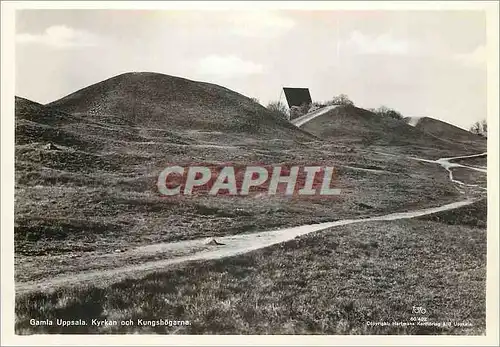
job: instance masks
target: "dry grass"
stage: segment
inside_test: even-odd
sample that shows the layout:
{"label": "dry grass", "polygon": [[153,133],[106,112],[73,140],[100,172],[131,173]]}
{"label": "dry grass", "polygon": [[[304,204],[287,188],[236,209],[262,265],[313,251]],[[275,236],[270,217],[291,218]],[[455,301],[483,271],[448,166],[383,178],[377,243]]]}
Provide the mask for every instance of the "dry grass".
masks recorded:
{"label": "dry grass", "polygon": [[486,139],[476,134],[474,134],[468,131],[445,122],[435,119],[427,117],[421,117],[415,128],[442,139],[451,140],[457,145],[457,143],[462,143],[466,145],[481,144],[486,150]]}
{"label": "dry grass", "polygon": [[[453,225],[423,219],[356,224],[324,231],[244,255],[215,261],[190,263],[153,274],[139,280],[126,280],[102,289],[95,287],[62,289],[50,294],[38,293],[16,298],[16,329],[18,333],[118,333],[245,334],[485,334],[485,288],[486,230],[475,226]],[[28,324],[31,318],[42,320],[47,319],[86,320],[90,323],[93,318],[116,320],[141,319],[150,320],[165,319],[190,321],[192,325],[180,327],[121,326],[101,328],[91,325],[75,327],[35,327]],[[394,327],[368,326],[367,322],[410,322],[413,306],[425,307],[428,321],[471,323],[470,327],[436,327],[422,326]],[[483,202],[473,208],[478,225],[482,225],[485,212]],[[440,220],[450,219],[437,215]]]}
{"label": "dry grass", "polygon": [[480,187],[487,188],[487,173],[473,170],[466,168],[458,167],[456,168],[452,168],[453,175],[454,179],[458,180],[466,184],[475,185],[479,185]]}
{"label": "dry grass", "polygon": [[485,154],[484,156],[478,157],[466,158],[453,160],[453,162],[456,162],[464,165],[471,166],[482,167],[486,167],[487,165],[487,157]]}
{"label": "dry grass", "polygon": [[458,225],[474,227],[486,229],[487,225],[487,202],[486,197],[472,204],[456,209],[419,217],[416,219],[433,221],[453,225]]}
{"label": "dry grass", "polygon": [[92,118],[107,115],[120,115],[126,122],[144,127],[148,126],[171,129],[190,129],[220,131],[227,133],[237,133],[244,136],[250,132],[255,137],[265,136],[311,140],[312,136],[298,129],[287,121],[279,118],[262,106],[249,98],[221,86],[156,73],[137,72],[122,74],[90,86],[51,103],[47,106],[71,113],[85,114]]}
{"label": "dry grass", "polygon": [[[77,92],[47,106],[16,97],[16,178],[15,225],[16,279],[23,281],[65,270],[64,264],[54,263],[56,257],[93,255],[146,244],[243,233],[345,218],[364,217],[445,204],[460,199],[457,189],[449,182],[446,171],[437,165],[376,154],[371,150],[419,155],[430,158],[477,153],[480,145],[454,146],[394,120],[374,119],[368,111],[354,109],[321,121],[333,142],[321,140],[269,114],[266,109],[247,98],[221,87],[162,75],[143,73],[121,75]],[[483,333],[483,304],[485,231],[471,222],[442,224],[455,216],[432,220],[365,224],[340,228],[238,257],[175,267],[143,278],[116,283],[108,287],[78,287],[16,298],[17,333],[49,332],[54,333],[101,332],[108,333],[131,331],[167,333],[392,333]],[[260,199],[208,197],[161,199],[154,188],[159,172],[167,165],[203,163],[319,164],[339,166],[337,184],[343,195],[333,200],[292,200],[282,197]],[[29,319],[137,319],[187,319],[193,323],[185,327],[100,328],[89,326],[64,328],[29,326]],[[367,328],[366,320],[403,319],[412,305],[427,306],[435,319],[472,319],[473,329]],[[381,172],[366,172],[339,165],[376,169]],[[342,120],[335,128],[329,123]],[[45,148],[49,142],[58,149]]]}
{"label": "dry grass", "polygon": [[[351,106],[342,106],[320,116],[303,125],[302,129],[323,139],[334,142],[373,148],[374,146],[390,148],[401,153],[423,156],[429,159],[451,156],[458,150],[467,154],[476,154],[486,150],[486,142],[481,138],[448,124],[440,122],[447,125],[448,133],[444,132],[437,136],[426,131],[428,129],[412,127],[402,120],[379,116],[369,111]],[[465,133],[469,135],[467,142],[457,143],[454,138],[454,130]]]}
{"label": "dry grass", "polygon": [[[405,160],[400,158],[364,154],[359,148],[316,141],[305,143],[285,139],[261,140],[249,133],[245,141],[224,147],[214,147],[210,145],[229,144],[212,132],[188,130],[173,133],[165,130],[130,124],[126,122],[116,124],[115,119],[89,118],[66,114],[23,99],[15,99],[19,126],[24,120],[51,131],[43,135],[27,132],[20,126],[16,132],[28,142],[16,145],[16,192],[15,249],[20,260],[25,255],[49,256],[63,253],[104,251],[136,245],[242,233],[339,219],[383,214],[387,211],[400,211],[451,202],[458,197],[458,192],[450,185],[445,171],[437,165]],[[337,199],[296,200],[283,197],[267,198],[249,198],[207,197],[164,199],[158,196],[156,182],[159,173],[166,165],[204,163],[231,163],[235,165],[292,163],[306,165],[316,163],[337,167],[338,181],[334,183],[344,191]],[[340,166],[338,164],[381,170],[382,174],[366,172]],[[44,146],[49,142],[55,144],[58,150],[50,150]],[[204,143],[207,136],[212,136],[215,143]],[[29,274],[29,269],[17,268],[24,275]]]}
{"label": "dry grass", "polygon": [[[136,174],[98,172],[80,173],[48,168],[37,171],[33,162],[17,172],[18,187],[16,193],[15,245],[18,255],[51,255],[71,251],[71,245],[75,245],[75,251],[100,251],[158,242],[166,242],[235,234],[349,218],[383,214],[387,212],[404,211],[448,203],[459,198],[458,192],[449,183],[445,171],[436,165],[409,161],[407,164],[377,161],[354,162],[351,158],[349,164],[364,167],[376,167],[389,172],[381,174],[339,167],[338,184],[343,190],[343,194],[337,198],[313,199],[308,200],[283,197],[215,197],[199,196],[195,198],[177,197],[170,199],[161,198],[154,190],[156,177]],[[426,172],[438,178],[430,180],[419,172]],[[28,162],[20,161],[20,166]]]}

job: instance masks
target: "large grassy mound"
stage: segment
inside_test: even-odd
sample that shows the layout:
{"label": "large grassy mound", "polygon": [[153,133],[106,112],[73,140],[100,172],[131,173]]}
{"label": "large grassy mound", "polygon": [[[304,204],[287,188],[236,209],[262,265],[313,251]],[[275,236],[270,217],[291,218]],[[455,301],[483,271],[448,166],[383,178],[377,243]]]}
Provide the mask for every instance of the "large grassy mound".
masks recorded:
{"label": "large grassy mound", "polygon": [[486,149],[486,138],[475,134],[445,122],[435,119],[427,117],[422,117],[415,126],[418,129],[441,139],[451,141],[457,143],[462,143],[470,145],[475,145]]}
{"label": "large grassy mound", "polygon": [[90,117],[106,118],[107,116],[118,117],[127,123],[142,126],[151,126],[164,129],[181,129],[219,131],[234,133],[267,134],[277,138],[299,138],[306,139],[310,137],[283,119],[277,117],[262,106],[249,98],[221,86],[155,73],[125,73],[87,87],[47,105],[71,113],[78,113],[85,114]]}
{"label": "large grassy mound", "polygon": [[429,152],[434,154],[441,155],[456,153],[457,149],[464,153],[480,153],[484,148],[482,142],[456,143],[409,125],[406,121],[378,115],[367,110],[351,106],[340,106],[315,118],[301,126],[302,129],[324,140],[365,146],[372,146],[397,148],[402,152],[420,154]]}

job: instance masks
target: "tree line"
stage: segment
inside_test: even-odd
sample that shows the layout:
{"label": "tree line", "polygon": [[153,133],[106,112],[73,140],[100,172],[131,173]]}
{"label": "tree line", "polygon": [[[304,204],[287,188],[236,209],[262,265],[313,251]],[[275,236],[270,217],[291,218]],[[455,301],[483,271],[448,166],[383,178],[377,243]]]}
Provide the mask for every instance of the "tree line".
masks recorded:
{"label": "tree line", "polygon": [[469,129],[469,131],[475,134],[485,137],[487,137],[487,122],[484,118],[482,121],[478,121],[473,124]]}
{"label": "tree line", "polygon": [[[293,106],[289,109],[286,104],[280,101],[272,101],[267,104],[266,108],[279,117],[289,120],[296,118],[313,111],[324,107],[336,105],[350,106],[355,107],[354,102],[345,94],[341,94],[331,98],[330,100],[323,102],[314,102],[310,104],[304,104],[300,106]],[[393,109],[386,106],[381,106],[378,108],[368,110],[380,116],[393,118],[396,119],[404,119],[401,113]],[[258,102],[257,99],[253,99],[253,100]]]}
{"label": "tree line", "polygon": [[[293,106],[290,110],[286,104],[280,101],[273,101],[268,103],[266,107],[267,109],[277,116],[287,120],[294,119],[313,111],[327,106],[338,105],[350,106],[354,107],[354,102],[345,94],[341,94],[331,98],[331,99],[325,102],[314,102],[310,104],[304,104],[300,106]],[[392,118],[398,120],[402,120],[404,117],[400,112],[384,105],[377,108],[370,108],[368,110],[382,117]],[[474,123],[469,129],[470,132],[487,138],[487,120],[482,120]],[[259,102],[258,99],[252,98],[252,101]]]}

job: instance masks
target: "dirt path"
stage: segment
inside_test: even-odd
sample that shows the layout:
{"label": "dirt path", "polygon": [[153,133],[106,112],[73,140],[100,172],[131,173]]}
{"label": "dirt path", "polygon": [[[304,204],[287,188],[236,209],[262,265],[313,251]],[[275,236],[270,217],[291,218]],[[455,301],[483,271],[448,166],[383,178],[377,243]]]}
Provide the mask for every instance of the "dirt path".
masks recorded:
{"label": "dirt path", "polygon": [[295,119],[291,120],[291,123],[299,127],[308,122],[314,119],[319,116],[324,114],[340,106],[338,105],[333,105],[331,106],[327,106],[314,111],[302,116]]}
{"label": "dirt path", "polygon": [[450,160],[464,159],[480,157],[487,156],[487,152],[483,152],[485,153],[471,155],[465,156],[452,157],[448,158],[443,158],[443,160],[452,161]]}
{"label": "dirt path", "polygon": [[411,159],[421,161],[429,163],[433,163],[441,165],[444,169],[448,171],[449,175],[449,179],[453,182],[461,186],[473,187],[478,188],[484,190],[488,189],[475,184],[467,184],[461,181],[454,178],[452,168],[456,168],[460,167],[484,173],[486,173],[488,169],[484,168],[474,167],[450,162],[453,160],[471,158],[483,156],[487,155],[487,153],[483,153],[481,154],[446,158],[442,158],[435,160],[429,160],[420,158],[410,157],[407,158]]}
{"label": "dirt path", "polygon": [[[23,294],[35,291],[46,291],[69,285],[84,284],[103,285],[138,275],[143,276],[148,273],[162,269],[170,265],[189,261],[218,259],[245,253],[287,241],[306,234],[334,227],[356,223],[362,223],[380,221],[390,221],[402,219],[408,219],[457,208],[471,204],[477,200],[466,199],[460,201],[436,207],[366,218],[341,220],[333,222],[320,223],[256,233],[221,237],[217,239],[219,244],[207,244],[207,238],[187,241],[157,244],[139,247],[122,253],[102,255],[94,259],[83,259],[88,262],[100,262],[104,264],[108,264],[108,268],[77,272],[64,273],[48,279],[16,283],[16,294]],[[453,159],[458,159],[462,157],[434,159],[430,160],[419,158],[410,158],[416,160],[438,164],[450,172],[450,181],[464,186],[465,183],[455,180],[450,168],[456,166],[467,167],[459,164],[449,163]],[[160,260],[147,260],[143,259],[155,255],[155,259],[164,258]],[[140,260],[138,264],[130,265],[130,262]]]}
{"label": "dirt path", "polygon": [[[386,215],[361,219],[350,219],[302,226],[250,234],[244,234],[217,238],[220,245],[207,245],[206,239],[202,239],[172,243],[158,244],[135,249],[129,252],[149,254],[154,253],[171,255],[171,251],[180,251],[184,254],[167,259],[147,262],[140,264],[130,265],[109,269],[59,275],[52,278],[39,281],[22,282],[16,284],[16,293],[21,294],[38,290],[45,291],[68,285],[105,283],[110,280],[114,282],[129,277],[135,273],[143,274],[164,268],[169,265],[190,261],[218,259],[245,253],[287,241],[314,232],[334,227],[356,223],[361,223],[379,221],[388,221],[413,218],[434,213],[454,209],[471,204],[476,200],[469,199],[441,206],[402,213],[394,213]],[[125,253],[118,256],[126,256]]]}
{"label": "dirt path", "polygon": [[420,122],[421,118],[419,117],[409,117],[407,124],[414,127]]}

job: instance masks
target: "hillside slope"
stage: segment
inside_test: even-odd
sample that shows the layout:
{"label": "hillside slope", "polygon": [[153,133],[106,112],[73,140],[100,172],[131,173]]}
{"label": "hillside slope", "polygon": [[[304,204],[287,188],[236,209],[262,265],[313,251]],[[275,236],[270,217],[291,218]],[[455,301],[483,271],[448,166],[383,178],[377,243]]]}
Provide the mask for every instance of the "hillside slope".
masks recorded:
{"label": "hillside slope", "polygon": [[280,138],[310,139],[311,137],[298,129],[285,120],[277,117],[261,105],[242,95],[221,86],[155,73],[142,72],[138,73],[125,73],[87,87],[49,104],[49,106],[74,114],[84,114],[88,117],[105,121],[110,117],[119,118],[126,124],[167,129],[213,131],[262,135],[269,135]]}
{"label": "hillside slope", "polygon": [[[35,279],[68,270],[66,260],[86,255],[98,255],[156,243],[233,235],[346,218],[362,217],[438,205],[456,200],[460,194],[449,180],[448,173],[437,165],[379,153],[361,147],[358,143],[399,146],[405,150],[420,146],[427,142],[440,140],[400,122],[384,120],[365,110],[350,108],[323,115],[305,125],[309,127],[319,122],[318,128],[311,127],[312,135],[284,120],[274,118],[260,105],[241,95],[221,87],[155,74],[126,74],[91,86],[47,106],[16,97],[15,251],[18,258],[17,279]],[[186,167],[204,163],[219,167],[227,163],[237,167],[252,165],[319,165],[336,167],[334,185],[342,190],[342,195],[298,198],[279,195],[232,196],[182,195],[165,198],[158,193],[157,179],[165,167],[175,165]],[[134,102],[129,93],[131,88],[142,92]],[[185,86],[182,93],[171,85]],[[445,156],[464,154],[458,150]],[[164,91],[169,87],[174,97]],[[316,135],[325,135],[321,141]]]}
{"label": "hillside slope", "polygon": [[302,129],[322,139],[354,145],[385,147],[393,147],[404,153],[420,153],[428,149],[435,149],[435,154],[458,153],[477,153],[484,149],[481,142],[455,143],[447,139],[443,139],[430,133],[408,124],[404,121],[378,115],[367,110],[351,106],[341,106],[315,118],[301,126]]}
{"label": "hillside slope", "polygon": [[61,111],[47,107],[39,103],[21,97],[15,96],[15,114],[16,120],[23,120],[35,122],[43,124],[50,125],[66,123],[75,118],[70,115]]}
{"label": "hillside slope", "polygon": [[448,123],[435,119],[427,117],[421,117],[415,126],[418,129],[439,138],[456,142],[467,143],[473,143],[486,146],[486,139],[482,137]]}
{"label": "hillside slope", "polygon": [[45,144],[49,143],[75,147],[89,149],[90,144],[85,142],[79,134],[69,132],[62,128],[72,123],[81,123],[79,119],[71,115],[45,106],[27,99],[15,96],[15,116],[16,120],[15,127],[15,142],[19,145],[34,143],[41,143]]}

